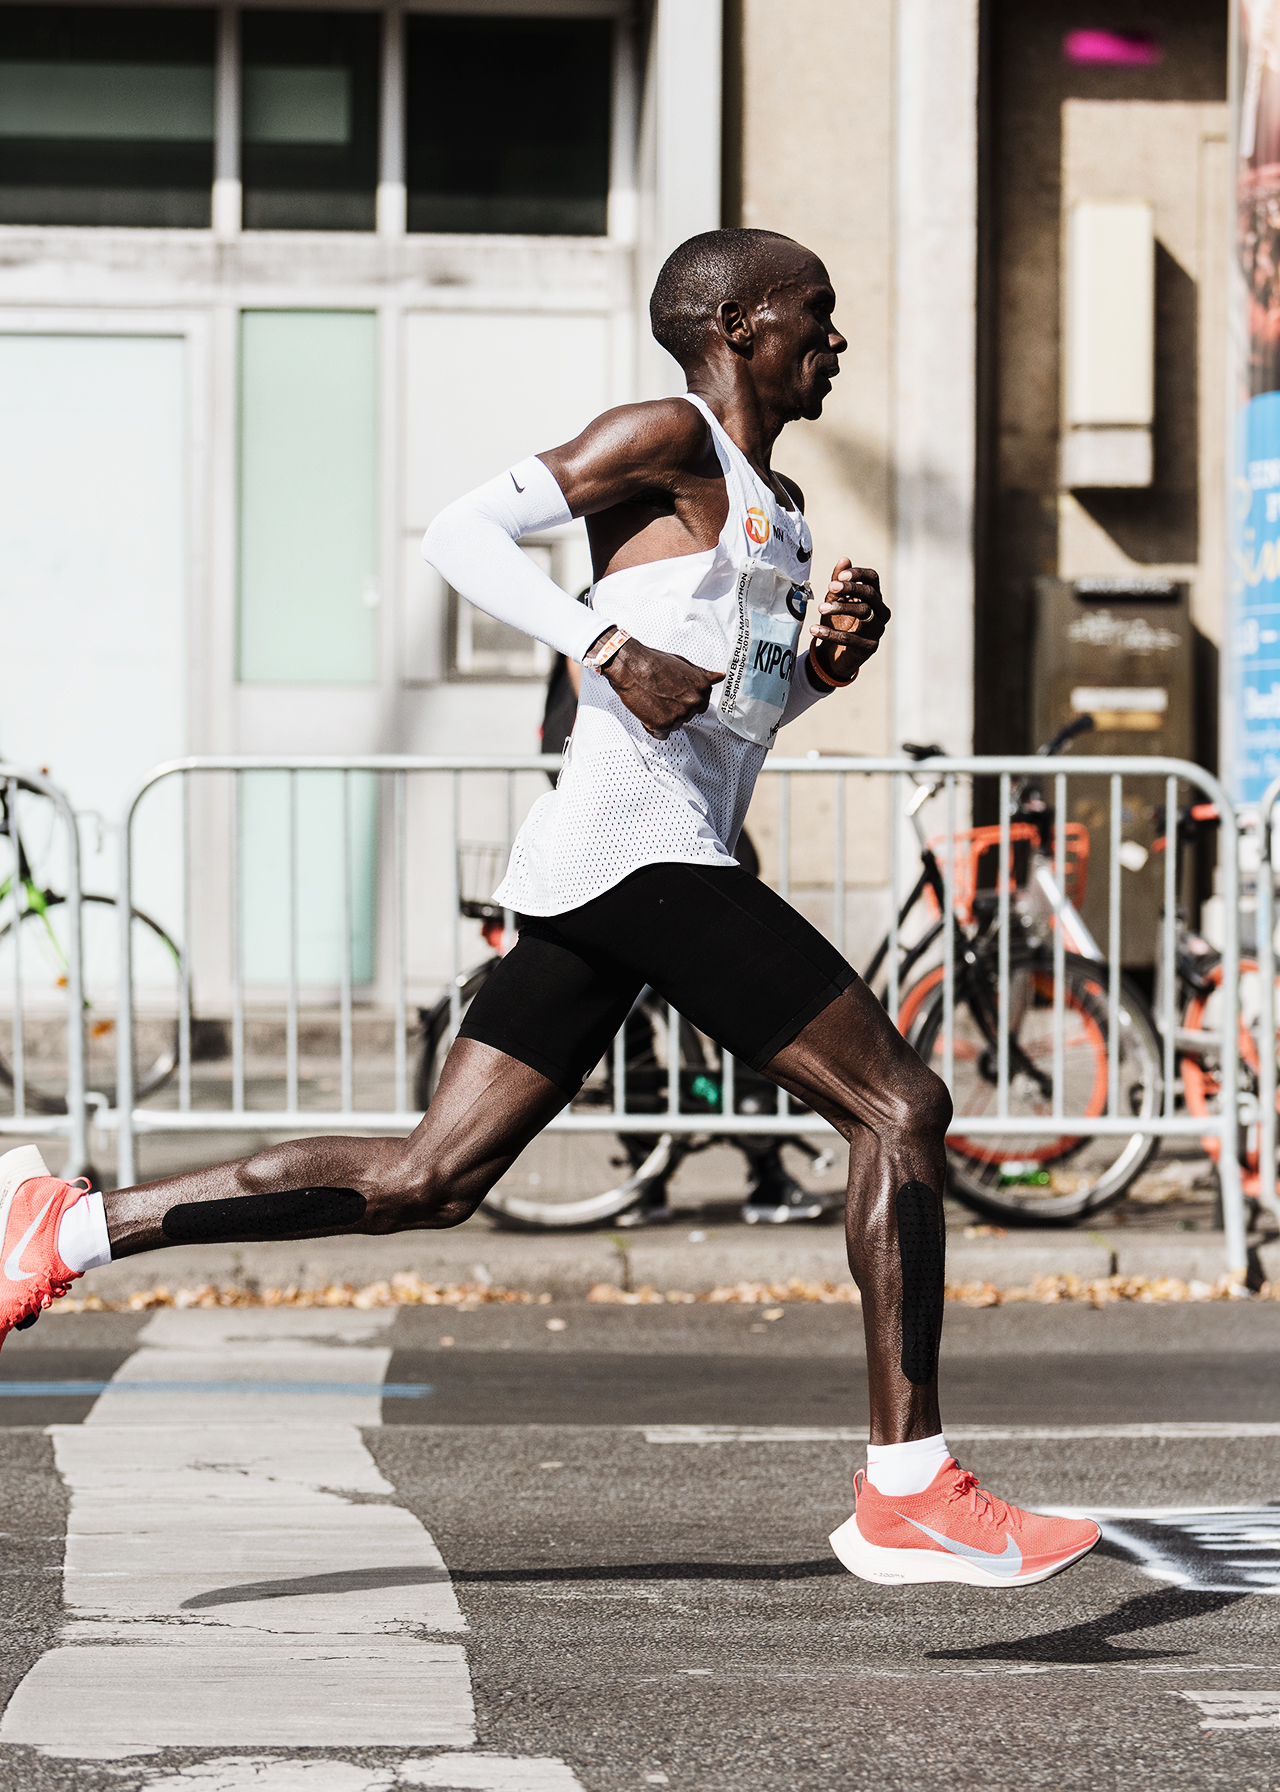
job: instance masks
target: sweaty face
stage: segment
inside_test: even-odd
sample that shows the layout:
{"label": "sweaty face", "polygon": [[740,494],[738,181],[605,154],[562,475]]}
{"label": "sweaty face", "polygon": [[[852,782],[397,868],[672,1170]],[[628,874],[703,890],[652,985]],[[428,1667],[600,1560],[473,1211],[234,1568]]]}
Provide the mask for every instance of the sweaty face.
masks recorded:
{"label": "sweaty face", "polygon": [[798,417],[817,418],[839,368],[839,357],[848,345],[832,321],[835,297],[827,271],[819,260],[798,247],[779,259],[779,268],[754,312],[755,340],[753,354],[758,379]]}

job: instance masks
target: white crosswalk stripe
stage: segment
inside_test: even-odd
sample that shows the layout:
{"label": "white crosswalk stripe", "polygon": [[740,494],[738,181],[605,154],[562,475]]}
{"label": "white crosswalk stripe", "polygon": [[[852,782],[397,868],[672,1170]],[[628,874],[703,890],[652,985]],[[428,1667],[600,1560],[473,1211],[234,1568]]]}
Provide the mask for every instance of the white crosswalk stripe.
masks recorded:
{"label": "white crosswalk stripe", "polygon": [[[58,1467],[70,1491],[62,1637],[22,1681],[0,1721],[0,1743],[32,1744],[48,1755],[101,1760],[149,1756],[167,1747],[238,1752],[143,1784],[215,1792],[268,1784],[313,1792],[376,1792],[402,1785],[487,1789],[491,1792],[572,1792],[578,1783],[564,1763],[456,1753],[476,1743],[469,1668],[458,1635],[467,1629],[442,1558],[427,1529],[394,1500],[358,1429],[380,1423],[380,1401],[370,1388],[385,1379],[391,1313],[222,1310],[158,1313],[84,1425],[52,1427]],[[376,1771],[337,1761],[259,1761],[241,1751],[265,1748],[451,1750]],[[130,1392],[131,1381],[245,1383],[243,1393]],[[352,1394],[280,1392],[283,1383],[348,1383]]]}

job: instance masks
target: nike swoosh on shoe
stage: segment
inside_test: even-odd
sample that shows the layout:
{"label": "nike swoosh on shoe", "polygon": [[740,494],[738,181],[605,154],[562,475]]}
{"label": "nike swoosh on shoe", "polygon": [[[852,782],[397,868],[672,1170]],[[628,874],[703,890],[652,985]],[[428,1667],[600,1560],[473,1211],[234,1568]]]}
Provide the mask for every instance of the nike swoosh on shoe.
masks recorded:
{"label": "nike swoosh on shoe", "polygon": [[518,483],[515,478],[514,471],[511,474],[512,481],[517,493],[524,493],[525,488]]}
{"label": "nike swoosh on shoe", "polygon": [[796,553],[797,560],[802,564],[806,563],[812,558],[812,547],[808,552],[804,552],[797,548]]}
{"label": "nike swoosh on shoe", "polygon": [[943,1549],[1000,1577],[1013,1578],[1021,1571],[1023,1558],[1020,1550],[1012,1536],[1006,1534],[1005,1549],[998,1554],[984,1551],[951,1538],[897,1511],[897,1516],[931,1538]]}
{"label": "nike swoosh on shoe", "polygon": [[50,1196],[44,1207],[26,1231],[18,1244],[5,1260],[4,1273],[10,1281],[33,1279],[38,1272],[22,1272],[21,1267],[21,1257],[53,1203],[55,1196]]}

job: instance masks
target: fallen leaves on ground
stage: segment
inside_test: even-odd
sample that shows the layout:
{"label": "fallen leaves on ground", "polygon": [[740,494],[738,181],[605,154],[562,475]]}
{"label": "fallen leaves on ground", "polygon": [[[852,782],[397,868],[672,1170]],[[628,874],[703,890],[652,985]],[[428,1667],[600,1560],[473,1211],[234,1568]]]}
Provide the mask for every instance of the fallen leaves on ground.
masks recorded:
{"label": "fallen leaves on ground", "polygon": [[[1249,1295],[1239,1277],[1224,1273],[1212,1283],[1166,1276],[1153,1277],[1116,1275],[1088,1280],[1074,1274],[1037,1276],[1030,1287],[997,1288],[990,1282],[947,1285],[946,1299],[969,1306],[983,1307],[1030,1302],[1044,1304],[1081,1302],[1096,1308],[1117,1302],[1157,1303],[1239,1299]],[[1264,1283],[1256,1298],[1280,1299],[1280,1284]]]}
{"label": "fallen leaves on ground", "polygon": [[[441,1306],[470,1310],[488,1304],[548,1305],[552,1295],[478,1283],[436,1284],[409,1271],[360,1287],[349,1282],[312,1289],[207,1284],[193,1289],[160,1286],[111,1301],[94,1294],[55,1301],[52,1312],[136,1312],[160,1309],[285,1307],[373,1309],[408,1305]],[[1172,1277],[1114,1276],[1090,1280],[1069,1274],[1037,1276],[1029,1287],[1000,1288],[988,1281],[946,1285],[946,1300],[974,1308],[1023,1303],[1083,1303],[1095,1308],[1121,1301],[1138,1303],[1220,1301],[1247,1296],[1239,1278],[1221,1274],[1213,1283]],[[608,1283],[595,1283],[586,1297],[589,1303],[621,1305],[682,1304],[771,1305],[789,1303],[861,1305],[861,1296],[854,1283],[792,1279],[784,1283],[741,1282],[697,1293],[678,1290],[661,1291],[647,1284],[632,1292]],[[1280,1301],[1280,1283],[1264,1283],[1253,1298]]]}
{"label": "fallen leaves on ground", "polygon": [[551,1304],[551,1295],[510,1289],[491,1284],[467,1283],[442,1285],[426,1282],[414,1272],[403,1272],[361,1287],[349,1282],[307,1290],[294,1285],[260,1288],[248,1283],[219,1287],[212,1284],[172,1291],[163,1286],[134,1292],[122,1300],[110,1300],[91,1294],[81,1299],[66,1298],[55,1303],[52,1311],[78,1312],[237,1307],[352,1308],[363,1310],[406,1305],[443,1306],[467,1309],[489,1304]]}

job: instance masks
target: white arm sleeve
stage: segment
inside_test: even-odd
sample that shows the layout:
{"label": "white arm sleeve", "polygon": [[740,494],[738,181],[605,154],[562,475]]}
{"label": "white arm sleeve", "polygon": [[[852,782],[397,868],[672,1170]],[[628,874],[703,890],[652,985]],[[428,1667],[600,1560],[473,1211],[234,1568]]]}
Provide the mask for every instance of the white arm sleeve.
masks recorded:
{"label": "white arm sleeve", "polygon": [[814,704],[831,694],[834,687],[815,688],[808,675],[807,667],[809,654],[807,650],[798,661],[791,682],[788,700],[778,727],[783,727],[794,721],[809,710]]}
{"label": "white arm sleeve", "polygon": [[434,520],[423,537],[422,554],[455,590],[489,615],[542,642],[575,661],[581,661],[603,629],[599,617],[570,597],[534,566],[516,544],[521,538],[571,521],[571,513],[552,473],[538,457],[531,457],[448,506]]}

